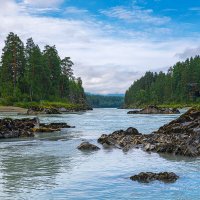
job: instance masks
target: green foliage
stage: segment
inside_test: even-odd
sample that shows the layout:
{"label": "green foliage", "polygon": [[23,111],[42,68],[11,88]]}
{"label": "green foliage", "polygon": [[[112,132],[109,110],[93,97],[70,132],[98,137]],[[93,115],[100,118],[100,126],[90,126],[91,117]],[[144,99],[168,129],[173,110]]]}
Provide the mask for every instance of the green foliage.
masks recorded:
{"label": "green foliage", "polygon": [[80,104],[75,104],[68,102],[69,103],[65,102],[52,102],[46,101],[43,101],[39,102],[18,102],[14,103],[14,107],[15,106],[23,108],[27,108],[27,109],[32,107],[45,108],[65,108],[71,110],[83,110],[87,108],[86,105]]}
{"label": "green foliage", "polygon": [[62,61],[59,56],[55,46],[46,45],[42,53],[39,46],[35,44],[32,38],[28,38],[25,49],[23,43],[17,35],[11,32],[6,39],[5,46],[2,51],[2,55],[0,65],[0,92],[1,104],[7,105],[11,105],[17,102],[23,102],[19,104],[23,107],[29,106],[32,101],[34,105],[35,102],[50,101],[54,102],[55,101],[64,102],[68,105],[81,104],[86,104],[86,99],[82,85],[82,82],[80,78],[75,78],[73,74],[73,68],[72,70],[73,63],[69,57],[65,57]]}
{"label": "green foliage", "polygon": [[86,96],[87,98],[88,104],[95,108],[117,108],[121,107],[124,101],[124,97],[120,96],[111,96],[95,95],[88,95]]}
{"label": "green foliage", "polygon": [[196,55],[196,57],[188,59],[184,62],[179,62],[169,69],[167,73],[159,72],[161,73],[146,72],[146,74],[138,80],[133,83],[130,88],[126,91],[125,98],[125,103],[126,107],[137,107],[142,105],[153,104],[162,105],[160,104],[165,104],[176,105],[174,104],[189,105],[196,104],[200,103],[199,93],[200,89],[200,76],[199,78],[200,70],[200,57]]}

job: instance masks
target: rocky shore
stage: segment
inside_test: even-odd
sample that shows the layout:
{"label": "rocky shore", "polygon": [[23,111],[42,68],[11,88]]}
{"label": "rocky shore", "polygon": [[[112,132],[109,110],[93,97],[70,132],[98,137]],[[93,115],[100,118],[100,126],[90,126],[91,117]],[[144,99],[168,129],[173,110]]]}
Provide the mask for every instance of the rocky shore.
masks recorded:
{"label": "rocky shore", "polygon": [[57,107],[45,107],[34,106],[30,107],[27,111],[28,116],[29,115],[46,114],[59,114],[71,112],[78,112],[83,111],[92,110],[92,108],[88,106],[84,106],[73,108]]}
{"label": "rocky shore", "polygon": [[33,134],[36,132],[49,132],[60,131],[62,127],[63,128],[74,128],[65,123],[56,123],[46,124],[40,123],[38,118],[28,119],[30,118],[18,119],[14,119],[6,118],[4,119],[0,119],[0,139],[9,138],[15,138],[28,137],[32,137],[36,136]]}
{"label": "rocky shore", "polygon": [[127,114],[180,114],[180,111],[178,109],[172,108],[174,109],[166,108],[160,108],[156,106],[152,105],[145,107],[144,109],[138,110],[129,111]]}
{"label": "rocky shore", "polygon": [[128,128],[126,131],[122,130],[116,131],[109,135],[103,134],[98,140],[98,142],[105,146],[121,148],[125,151],[127,151],[132,148],[141,148],[146,151],[162,153],[168,153],[176,155],[180,155],[193,157],[200,156],[200,110],[191,109],[177,119],[159,128],[159,130],[147,135],[148,134],[143,134],[139,133],[137,129],[133,128]]}

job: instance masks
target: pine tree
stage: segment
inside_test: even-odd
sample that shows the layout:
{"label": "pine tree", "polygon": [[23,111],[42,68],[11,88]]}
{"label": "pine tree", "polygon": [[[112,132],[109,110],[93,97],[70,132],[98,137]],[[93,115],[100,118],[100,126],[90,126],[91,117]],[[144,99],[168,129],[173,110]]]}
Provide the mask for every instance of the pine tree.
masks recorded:
{"label": "pine tree", "polygon": [[74,79],[73,75],[73,71],[72,67],[74,64],[71,60],[71,58],[69,57],[64,57],[66,58],[62,59],[61,64],[62,70],[62,74],[63,74],[69,78],[70,79]]}
{"label": "pine tree", "polygon": [[43,53],[44,63],[46,72],[48,76],[48,79],[46,79],[47,83],[49,87],[45,89],[47,89],[47,96],[50,98],[54,98],[59,96],[59,88],[61,73],[61,60],[59,56],[55,46],[52,46],[46,45]]}
{"label": "pine tree", "polygon": [[22,93],[24,89],[23,84],[24,71],[25,67],[25,62],[24,47],[23,43],[17,35],[11,32],[6,39],[5,43],[5,47],[3,48],[1,60],[1,92],[3,97],[5,97],[12,96],[16,98],[17,96],[19,99],[20,94]]}
{"label": "pine tree", "polygon": [[42,89],[43,89],[42,84],[43,86],[43,73],[45,73],[43,67],[43,61],[42,54],[38,45],[35,45],[35,44],[32,38],[27,39],[26,49],[25,54],[26,52],[26,60],[25,77],[25,81],[27,88],[27,92],[29,95],[29,97],[30,101],[37,100],[41,100],[44,92]]}

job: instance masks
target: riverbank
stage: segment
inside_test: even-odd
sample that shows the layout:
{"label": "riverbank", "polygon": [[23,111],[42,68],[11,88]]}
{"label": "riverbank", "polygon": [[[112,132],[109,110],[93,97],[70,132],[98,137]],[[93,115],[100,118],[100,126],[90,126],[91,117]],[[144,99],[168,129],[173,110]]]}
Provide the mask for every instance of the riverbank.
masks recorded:
{"label": "riverbank", "polygon": [[13,113],[26,114],[28,109],[19,107],[11,106],[0,106],[0,113]]}
{"label": "riverbank", "polygon": [[9,113],[28,114],[59,114],[65,112],[75,112],[91,110],[92,108],[89,106],[85,104],[77,104],[58,102],[54,102],[42,101],[40,102],[21,102],[13,103],[13,105],[8,106],[4,105],[0,106],[0,112],[5,113]]}
{"label": "riverbank", "polygon": [[176,108],[180,109],[185,108],[198,108],[200,107],[200,103],[191,103],[185,104],[187,103],[183,104],[179,103],[165,104],[154,104],[148,103],[150,104],[134,105],[125,105],[121,108],[124,109],[142,109],[150,105],[155,105],[160,108],[173,108],[171,109]]}

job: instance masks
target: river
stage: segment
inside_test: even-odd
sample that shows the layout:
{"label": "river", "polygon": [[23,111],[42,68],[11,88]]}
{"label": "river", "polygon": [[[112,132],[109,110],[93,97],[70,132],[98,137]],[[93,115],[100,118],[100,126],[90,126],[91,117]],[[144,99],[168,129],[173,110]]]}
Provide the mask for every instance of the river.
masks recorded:
{"label": "river", "polygon": [[[128,199],[141,200],[198,200],[200,197],[200,158],[186,158],[178,156],[162,155],[155,153],[148,153],[136,148],[125,153],[119,149],[103,149],[96,141],[99,136],[104,133],[107,134],[119,129],[126,129],[129,127],[135,127],[142,133],[148,134],[157,129],[164,124],[178,117],[178,115],[127,115],[127,110],[113,109],[96,109],[84,113],[42,116],[39,117],[42,122],[66,122],[70,125],[76,126],[76,128],[64,129],[59,133],[47,134],[38,134],[35,139],[12,140],[2,140],[0,143],[0,199],[5,200],[9,199],[54,200],[108,200],[124,200]],[[169,171],[174,172],[181,177],[174,184],[165,184],[157,181],[146,184],[131,181],[128,177],[143,171],[150,171],[154,172]],[[87,140],[101,147],[101,150],[96,152],[81,152],[76,148],[83,140]],[[14,118],[18,118],[23,116],[18,116],[9,114]],[[1,114],[0,117],[6,117]]]}

